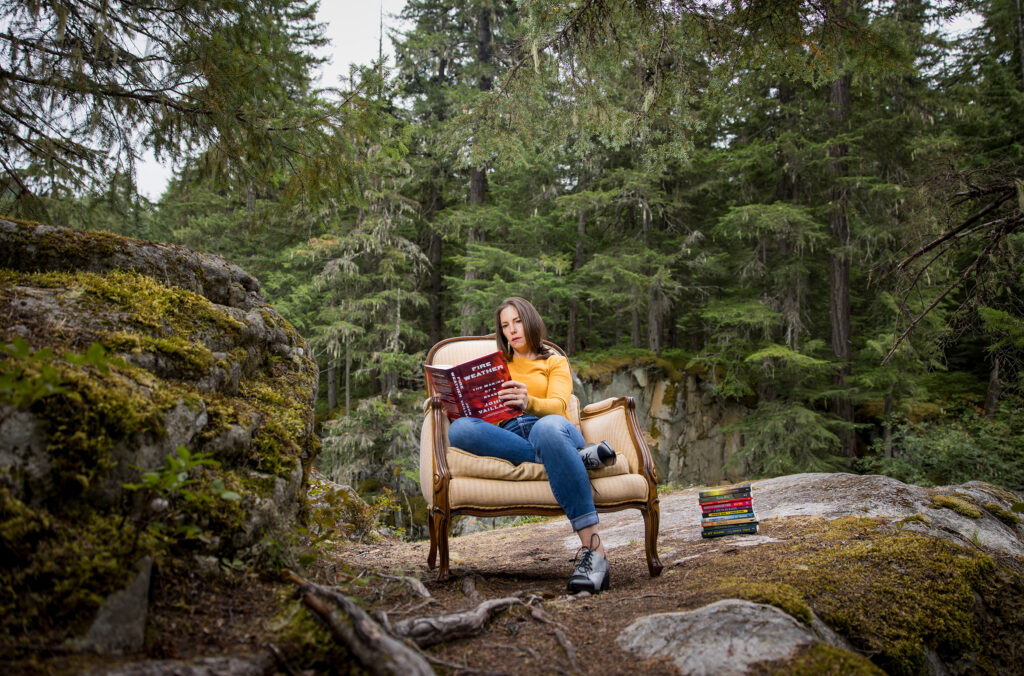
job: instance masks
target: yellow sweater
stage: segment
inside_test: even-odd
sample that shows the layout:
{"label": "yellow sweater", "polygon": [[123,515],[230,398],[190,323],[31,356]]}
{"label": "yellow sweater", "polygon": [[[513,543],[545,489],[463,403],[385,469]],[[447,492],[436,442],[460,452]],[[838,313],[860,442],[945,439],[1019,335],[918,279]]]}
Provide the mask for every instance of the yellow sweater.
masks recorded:
{"label": "yellow sweater", "polygon": [[555,414],[565,416],[572,392],[572,378],[567,358],[554,354],[546,359],[527,360],[517,356],[508,363],[511,379],[522,383],[526,386],[529,397],[526,412],[540,417]]}

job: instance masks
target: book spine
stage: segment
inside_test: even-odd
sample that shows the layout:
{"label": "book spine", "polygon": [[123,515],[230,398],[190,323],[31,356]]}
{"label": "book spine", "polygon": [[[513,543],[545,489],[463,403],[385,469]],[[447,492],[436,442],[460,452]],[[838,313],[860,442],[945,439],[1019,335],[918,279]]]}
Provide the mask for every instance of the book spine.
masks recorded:
{"label": "book spine", "polygon": [[752,504],[752,499],[745,499],[743,500],[729,500],[711,503],[706,503],[701,505],[702,512],[707,513],[709,512],[729,509],[744,508],[751,508]]}
{"label": "book spine", "polygon": [[729,515],[719,515],[701,518],[701,523],[706,525],[726,521],[734,521],[738,519],[744,519],[753,520],[755,516],[752,510],[744,513]]}
{"label": "book spine", "polygon": [[702,518],[705,519],[715,517],[731,516],[734,518],[738,518],[741,516],[753,516],[754,513],[752,509],[748,508],[739,508],[737,509],[733,509],[716,511],[705,513]]}
{"label": "book spine", "polygon": [[758,524],[749,524],[717,529],[706,529],[702,531],[702,538],[718,537],[727,535],[744,534],[756,534],[758,531]]}
{"label": "book spine", "polygon": [[702,526],[706,529],[711,529],[723,526],[757,523],[757,519],[752,515],[750,516],[724,517],[718,517],[719,520],[712,521],[706,519],[702,521]]}
{"label": "book spine", "polygon": [[698,501],[702,504],[724,501],[725,500],[748,499],[752,496],[749,490],[743,491],[739,491],[711,496],[699,497]]}
{"label": "book spine", "polygon": [[705,490],[699,492],[699,498],[708,498],[735,493],[745,492],[749,494],[751,489],[751,485],[750,483]]}

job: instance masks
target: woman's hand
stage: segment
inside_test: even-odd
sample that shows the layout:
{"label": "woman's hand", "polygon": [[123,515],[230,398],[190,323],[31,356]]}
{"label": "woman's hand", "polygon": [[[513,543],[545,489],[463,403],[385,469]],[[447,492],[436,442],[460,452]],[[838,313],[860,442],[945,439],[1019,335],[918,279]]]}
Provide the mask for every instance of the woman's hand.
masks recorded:
{"label": "woman's hand", "polygon": [[525,410],[528,404],[529,396],[525,385],[517,381],[509,380],[504,383],[498,395],[503,403],[513,408],[521,410]]}

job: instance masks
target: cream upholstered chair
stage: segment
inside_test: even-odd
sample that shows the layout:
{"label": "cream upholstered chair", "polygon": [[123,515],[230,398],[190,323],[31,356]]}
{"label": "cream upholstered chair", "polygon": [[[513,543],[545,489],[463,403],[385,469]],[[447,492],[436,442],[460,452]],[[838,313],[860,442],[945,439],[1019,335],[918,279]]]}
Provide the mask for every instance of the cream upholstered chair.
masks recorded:
{"label": "cream upholstered chair", "polygon": [[[557,515],[563,513],[552,493],[543,465],[538,463],[524,463],[516,466],[502,459],[477,456],[448,445],[448,420],[439,398],[431,391],[428,378],[428,399],[423,406],[425,414],[420,443],[420,485],[428,506],[428,523],[430,536],[429,567],[434,569],[436,556],[440,552],[439,578],[447,578],[449,571],[448,533],[452,515],[460,514],[491,517],[509,515]],[[618,455],[613,466],[589,472],[597,511],[608,512],[632,508],[639,509],[644,519],[647,563],[651,577],[657,576],[663,570],[656,549],[659,521],[659,505],[654,464],[649,450],[639,430],[633,397],[612,398],[589,405],[580,412],[578,398],[573,394],[567,416],[581,431],[587,442],[609,441]],[[441,341],[432,348],[425,359],[428,364],[456,364],[497,351],[494,334],[487,336],[458,337]],[[565,353],[553,343],[545,343],[563,357]]]}

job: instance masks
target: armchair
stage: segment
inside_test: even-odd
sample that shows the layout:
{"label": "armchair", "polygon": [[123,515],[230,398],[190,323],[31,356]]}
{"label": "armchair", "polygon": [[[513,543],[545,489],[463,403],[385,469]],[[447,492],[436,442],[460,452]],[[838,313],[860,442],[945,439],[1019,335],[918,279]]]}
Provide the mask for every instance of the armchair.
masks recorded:
{"label": "armchair", "polygon": [[[543,464],[526,462],[516,466],[502,459],[478,456],[448,445],[448,420],[440,400],[431,390],[428,382],[428,398],[424,405],[424,418],[420,441],[420,485],[427,503],[430,540],[428,566],[433,570],[439,553],[439,579],[449,576],[448,533],[452,516],[461,514],[489,517],[511,515],[557,515],[563,513],[551,491]],[[656,550],[659,521],[659,502],[655,469],[651,455],[637,424],[633,397],[612,398],[592,404],[580,411],[578,398],[572,395],[567,416],[581,431],[587,443],[608,440],[618,455],[613,466],[589,472],[598,513],[634,508],[640,510],[644,520],[646,558],[650,575],[655,578],[663,568]],[[427,364],[456,364],[496,351],[493,335],[458,337],[441,341],[430,350],[426,359]],[[547,341],[547,346],[564,356],[564,351]]]}

